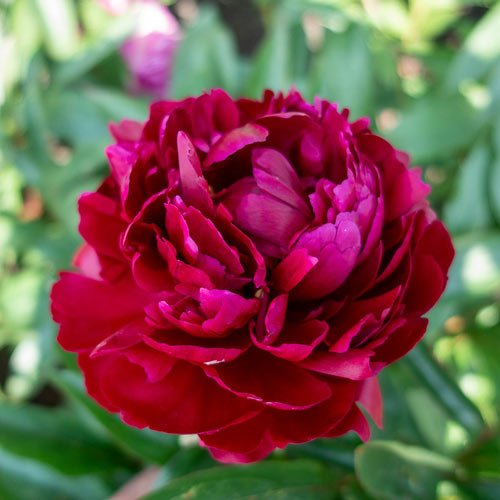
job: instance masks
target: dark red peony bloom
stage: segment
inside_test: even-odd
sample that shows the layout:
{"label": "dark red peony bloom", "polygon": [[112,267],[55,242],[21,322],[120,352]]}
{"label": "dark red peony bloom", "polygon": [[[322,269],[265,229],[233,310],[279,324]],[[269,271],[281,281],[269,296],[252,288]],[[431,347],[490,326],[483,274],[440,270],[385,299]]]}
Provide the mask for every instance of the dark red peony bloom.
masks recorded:
{"label": "dark red peony bloom", "polygon": [[79,272],[64,272],[52,291],[53,318],[61,325],[58,340],[64,349],[78,353],[89,394],[110,411],[119,413],[128,424],[170,433],[197,433],[216,459],[228,462],[258,461],[275,448],[320,437],[335,437],[352,430],[367,440],[370,428],[358,405],[362,404],[380,426],[382,406],[376,375],[383,367],[407,353],[423,335],[428,321],[421,317],[442,294],[454,252],[447,231],[424,200],[430,189],[420,179],[420,169],[408,169],[409,157],[369,130],[367,118],[348,123],[348,111],[320,99],[308,105],[295,90],[287,96],[266,91],[261,101],[233,100],[220,89],[196,98],[152,104],[149,120],[143,125],[128,120],[110,127],[117,143],[106,149],[112,173],[95,193],[83,194],[80,200],[80,232],[86,242],[74,260]]}

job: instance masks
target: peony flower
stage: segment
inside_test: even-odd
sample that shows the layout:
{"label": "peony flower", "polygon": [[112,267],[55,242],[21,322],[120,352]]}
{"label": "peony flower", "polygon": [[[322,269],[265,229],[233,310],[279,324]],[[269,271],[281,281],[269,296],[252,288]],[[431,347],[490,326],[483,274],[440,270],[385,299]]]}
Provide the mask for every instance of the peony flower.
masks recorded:
{"label": "peony flower", "polygon": [[113,15],[123,15],[132,8],[136,17],[134,32],[123,44],[120,51],[125,62],[131,74],[130,88],[133,93],[148,94],[156,98],[164,98],[168,90],[174,60],[181,38],[181,30],[178,22],[166,7],[154,0],[99,0],[100,5]]}
{"label": "peony flower", "polygon": [[79,230],[86,242],[75,257],[76,272],[64,272],[52,290],[53,317],[60,325],[58,340],[64,349],[77,353],[89,394],[111,412],[118,412],[127,424],[169,433],[196,434],[216,459],[226,462],[259,461],[274,449],[323,437],[335,437],[354,429],[365,441],[371,432],[360,405],[381,425],[382,403],[376,376],[382,368],[406,354],[423,336],[428,321],[421,317],[442,294],[454,252],[448,234],[425,200],[430,188],[421,181],[419,168],[408,168],[409,157],[369,130],[368,118],[349,123],[349,112],[321,99],[309,104],[293,89],[287,96],[266,91],[261,101],[242,99],[234,101],[220,90],[178,102],[156,102],[145,125],[128,121],[110,127],[116,143],[106,149],[111,172],[96,192],[83,194],[78,202],[81,218]]}

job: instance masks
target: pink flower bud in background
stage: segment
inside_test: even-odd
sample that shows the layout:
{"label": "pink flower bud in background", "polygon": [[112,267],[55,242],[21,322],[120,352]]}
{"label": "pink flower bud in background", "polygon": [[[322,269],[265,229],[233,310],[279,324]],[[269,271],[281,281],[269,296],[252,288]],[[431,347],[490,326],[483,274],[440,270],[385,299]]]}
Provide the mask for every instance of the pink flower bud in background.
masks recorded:
{"label": "pink flower bud in background", "polygon": [[181,30],[179,24],[168,8],[153,0],[100,0],[100,5],[113,15],[123,15],[130,9],[134,9],[136,17],[136,24],[132,35],[123,44],[120,51],[131,74],[130,90],[134,93],[147,94],[160,99],[168,94],[171,72],[175,56],[181,37]]}

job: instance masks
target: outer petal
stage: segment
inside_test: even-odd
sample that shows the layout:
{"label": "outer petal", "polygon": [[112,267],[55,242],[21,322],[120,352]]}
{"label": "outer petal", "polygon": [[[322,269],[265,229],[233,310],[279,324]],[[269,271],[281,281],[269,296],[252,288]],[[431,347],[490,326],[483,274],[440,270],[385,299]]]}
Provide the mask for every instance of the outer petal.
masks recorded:
{"label": "outer petal", "polygon": [[[200,368],[179,360],[163,379],[153,383],[148,380],[145,370],[137,364],[133,363],[123,356],[113,358],[109,365],[109,369],[102,375],[101,386],[103,392],[110,402],[120,409],[124,420],[132,423],[138,419],[142,419],[154,430],[172,433],[185,434],[197,433],[220,429],[241,419],[247,418],[254,410],[254,405],[250,402],[238,397],[223,389],[209,378],[205,376]],[[170,358],[164,354],[166,362]]]}
{"label": "outer petal", "polygon": [[211,199],[207,182],[202,174],[199,160],[195,148],[187,135],[183,132],[179,132],[177,138],[177,144],[179,159],[179,167],[183,198],[186,204],[194,206],[198,208],[204,213],[211,213],[213,210],[213,204]]}
{"label": "outer petal", "polygon": [[381,390],[378,381],[375,376],[364,381],[359,400],[359,402],[365,409],[374,421],[378,428],[382,429],[383,413],[383,403]]}
{"label": "outer petal", "polygon": [[129,276],[123,278],[115,284],[94,280],[75,273],[64,272],[53,288],[51,294],[53,319],[61,325],[59,330],[58,341],[65,350],[78,352],[91,350],[104,339],[128,323],[144,315],[144,309],[151,297],[136,286]]}
{"label": "outer petal", "polygon": [[277,339],[274,343],[270,344],[258,341],[252,331],[252,340],[257,347],[270,353],[277,357],[291,361],[301,361],[308,357],[313,351],[324,339],[328,331],[328,323],[317,320],[310,320],[300,323],[285,323],[284,327]]}
{"label": "outer petal", "polygon": [[156,331],[149,336],[145,335],[141,338],[149,347],[179,359],[183,359],[195,363],[204,363],[209,365],[231,361],[235,359],[251,346],[251,342],[247,331],[244,330],[238,333],[233,333],[230,338],[204,340],[206,339],[196,338],[181,331]]}
{"label": "outer petal", "polygon": [[241,397],[250,400],[257,401],[271,407],[286,410],[295,410],[308,408],[325,400],[331,395],[331,391],[327,383],[312,374],[290,362],[285,361],[263,352],[251,349],[232,362],[211,366],[204,366],[205,372],[219,384]]}
{"label": "outer petal", "polygon": [[221,137],[214,145],[209,152],[203,165],[207,167],[217,162],[221,162],[243,148],[248,145],[265,141],[268,134],[267,130],[263,127],[258,125],[250,123],[242,127],[232,130]]}
{"label": "outer petal", "polygon": [[362,380],[373,375],[370,359],[374,354],[374,352],[366,349],[353,349],[344,353],[322,352],[313,352],[311,356],[300,363],[303,368],[328,375],[355,380]]}

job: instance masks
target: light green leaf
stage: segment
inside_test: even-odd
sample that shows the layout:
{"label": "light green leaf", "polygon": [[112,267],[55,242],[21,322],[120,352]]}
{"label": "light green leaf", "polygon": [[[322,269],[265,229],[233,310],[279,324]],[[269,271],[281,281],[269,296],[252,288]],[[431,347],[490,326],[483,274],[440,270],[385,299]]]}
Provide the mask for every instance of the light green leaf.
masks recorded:
{"label": "light green leaf", "polygon": [[291,35],[291,29],[294,21],[292,11],[279,4],[273,10],[266,36],[262,42],[253,60],[246,88],[245,95],[249,97],[260,98],[264,89],[268,88],[275,91],[282,91],[286,92],[290,87],[292,83],[292,61],[294,57],[291,51],[292,46]]}
{"label": "light green leaf", "polygon": [[292,462],[277,462],[269,461],[246,466],[226,466],[200,471],[174,480],[159,490],[147,496],[142,500],[179,500],[183,499],[198,500],[236,500],[240,499],[267,500],[332,500],[336,487],[336,478],[328,470],[317,462],[297,460]]}
{"label": "light green leaf", "polygon": [[442,299],[449,301],[465,298],[470,301],[471,297],[482,298],[488,297],[500,290],[500,233],[492,232],[470,232],[462,236],[455,238],[454,243],[456,255],[449,273],[449,282]]}
{"label": "light green leaf", "polygon": [[61,60],[69,58],[74,55],[77,50],[79,42],[79,31],[78,22],[75,4],[70,0],[34,0],[43,27],[46,46],[48,51],[53,58]]}
{"label": "light green leaf", "polygon": [[480,79],[495,63],[500,54],[500,4],[497,3],[475,26],[452,63],[446,83],[449,88],[457,88],[463,80],[474,79]]}
{"label": "light green leaf", "polygon": [[459,387],[456,382],[432,356],[426,346],[421,343],[417,345],[414,349],[407,354],[403,361],[412,371],[416,376],[418,381],[422,383],[435,398],[438,403],[448,412],[451,417],[457,420],[469,433],[472,438],[476,438],[484,429],[485,425],[481,414],[474,404],[466,397]]}
{"label": "light green leaf", "polygon": [[61,86],[68,85],[75,82],[112,54],[116,52],[125,39],[132,31],[134,18],[130,15],[121,17],[110,25],[106,31],[95,41],[89,45],[69,60],[62,63],[54,70],[54,83]]}
{"label": "light green leaf", "polygon": [[359,25],[352,25],[347,31],[342,33],[333,33],[327,29],[325,44],[322,50],[314,60],[310,83],[311,89],[310,93],[338,103],[341,108],[348,107],[351,111],[351,118],[357,118],[363,115],[371,114],[373,105],[374,76],[371,65],[372,58],[367,46],[367,31]]}
{"label": "light green leaf", "polygon": [[491,151],[487,144],[482,141],[475,144],[459,169],[454,194],[444,207],[444,221],[451,233],[461,233],[472,230],[479,230],[488,228],[492,222],[487,199],[488,171],[491,161]]}
{"label": "light green leaf", "polygon": [[434,95],[423,98],[417,101],[403,112],[401,121],[395,129],[386,134],[389,141],[393,143],[397,148],[406,151],[411,155],[413,163],[430,162],[442,159],[449,160],[449,156],[465,150],[475,138],[482,121],[482,115],[475,110],[462,95],[457,93],[452,95]]}
{"label": "light green leaf", "polygon": [[220,21],[216,10],[212,7],[202,7],[198,19],[185,33],[174,62],[170,94],[175,100],[191,95],[197,95],[212,88],[221,87],[233,95],[238,94],[240,75],[240,62],[237,57],[233,39],[231,34]]}
{"label": "light green leaf", "polygon": [[497,223],[500,224],[500,121],[497,121],[494,127],[493,134],[493,147],[494,157],[491,166],[491,170],[489,174],[489,179],[488,183],[489,191],[489,199],[491,203],[491,207]]}
{"label": "light green leaf", "polygon": [[391,441],[372,441],[357,448],[355,456],[355,465],[357,477],[366,490],[377,499],[392,500],[428,500],[436,497],[436,486],[442,473],[452,473],[455,469],[455,463],[449,459],[425,449]]}

